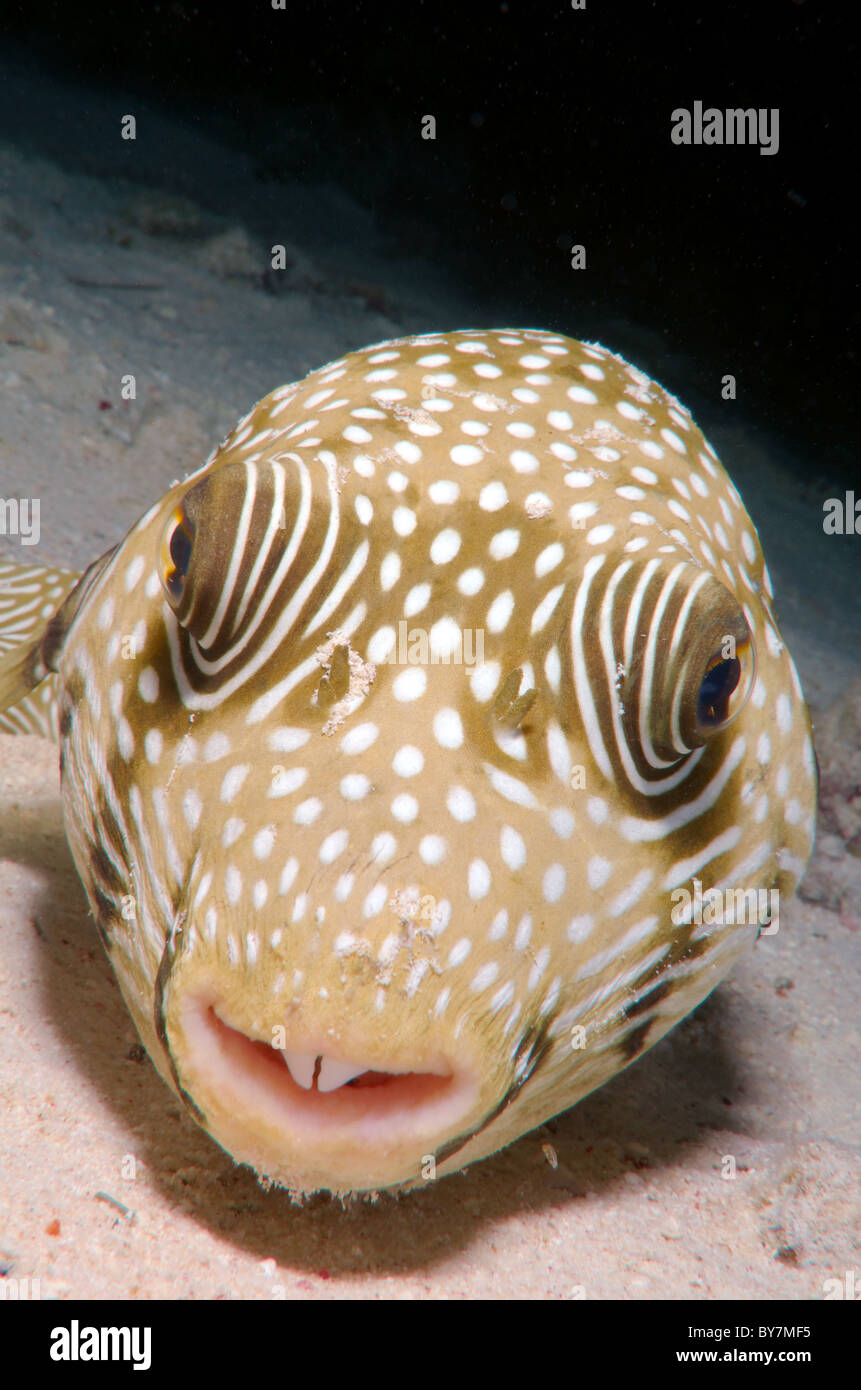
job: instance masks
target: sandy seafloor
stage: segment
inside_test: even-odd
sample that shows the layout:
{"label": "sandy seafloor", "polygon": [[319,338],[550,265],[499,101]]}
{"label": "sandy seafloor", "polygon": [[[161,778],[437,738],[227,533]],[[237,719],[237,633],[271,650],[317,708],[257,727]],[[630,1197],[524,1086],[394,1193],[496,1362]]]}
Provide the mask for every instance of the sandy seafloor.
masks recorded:
{"label": "sandy seafloor", "polygon": [[[623,1075],[576,1107],[489,1160],[418,1193],[343,1206],[323,1195],[299,1208],[283,1193],[263,1190],[189,1121],[142,1052],[93,926],[63,833],[55,747],[36,739],[0,739],[0,1277],[39,1277],[43,1298],[194,1298],[822,1298],[826,1281],[859,1270],[859,921],[861,910],[861,745],[859,538],[825,538],[820,514],[827,487],[811,459],[808,485],[783,465],[793,444],[720,407],[701,422],[736,482],[759,528],[776,587],[781,624],[814,712],[826,794],[817,852],[803,896],[781,911],[781,931],[758,944],[700,1009]],[[252,227],[162,194],[155,169],[135,181],[71,173],[23,145],[0,144],[0,495],[41,498],[41,542],[31,549],[0,535],[2,555],[81,568],[120,537],[172,480],[193,469],[256,398],[353,348],[403,333],[506,322],[432,267],[393,253],[368,218],[333,185],[304,185],[286,194],[291,268],[273,293],[261,285],[262,251]],[[626,323],[627,355],[678,391],[682,348]],[[188,144],[189,179],[207,161],[204,138],[176,130]],[[121,406],[116,383],[129,370],[138,376],[137,402]],[[4,103],[33,101],[7,72]],[[511,305],[506,326],[536,327]],[[609,323],[603,341],[620,348]]]}

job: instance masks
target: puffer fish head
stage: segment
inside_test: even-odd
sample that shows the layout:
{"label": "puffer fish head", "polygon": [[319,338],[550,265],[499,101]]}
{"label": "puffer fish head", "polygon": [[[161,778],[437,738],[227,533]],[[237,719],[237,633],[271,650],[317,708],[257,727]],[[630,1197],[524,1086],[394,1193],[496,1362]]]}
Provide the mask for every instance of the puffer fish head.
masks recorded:
{"label": "puffer fish head", "polygon": [[263,399],[196,473],[170,488],[90,578],[59,659],[63,796],[69,840],[119,983],[150,1057],[196,1118],[235,1159],[296,1192],[407,1187],[480,1159],[572,1104],[631,1062],[709,994],[768,919],[674,910],[676,892],[793,891],[811,851],[816,784],[809,721],[795,668],[779,634],[758,537],[736,490],[686,409],[645,375],[605,348],[534,329],[410,337],[354,353]]}

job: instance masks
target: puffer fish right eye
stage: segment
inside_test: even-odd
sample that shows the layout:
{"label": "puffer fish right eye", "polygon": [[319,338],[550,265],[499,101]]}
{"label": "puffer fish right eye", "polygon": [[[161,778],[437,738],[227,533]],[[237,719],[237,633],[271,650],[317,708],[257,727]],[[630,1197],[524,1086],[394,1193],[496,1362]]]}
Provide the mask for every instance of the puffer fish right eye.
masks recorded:
{"label": "puffer fish right eye", "polygon": [[163,583],[172,606],[178,605],[181,600],[192,554],[193,536],[189,528],[187,519],[180,506],[171,518],[165,536],[165,554],[162,566]]}
{"label": "puffer fish right eye", "polygon": [[[572,635],[575,658],[578,642],[583,642],[587,670],[616,690],[604,714],[615,734],[607,749],[624,744],[640,775],[652,781],[726,730],[742,710],[752,689],[755,663],[750,627],[741,603],[713,574],[686,560],[670,564],[653,559],[641,565],[623,560],[604,588],[596,641]],[[588,648],[599,647],[600,664],[595,651],[588,660]],[[579,703],[586,693],[580,682]]]}
{"label": "puffer fish right eye", "polygon": [[704,677],[699,690],[697,717],[701,726],[712,728],[726,725],[731,717],[730,710],[732,695],[738,688],[742,672],[742,665],[737,657],[724,659],[718,655]]}

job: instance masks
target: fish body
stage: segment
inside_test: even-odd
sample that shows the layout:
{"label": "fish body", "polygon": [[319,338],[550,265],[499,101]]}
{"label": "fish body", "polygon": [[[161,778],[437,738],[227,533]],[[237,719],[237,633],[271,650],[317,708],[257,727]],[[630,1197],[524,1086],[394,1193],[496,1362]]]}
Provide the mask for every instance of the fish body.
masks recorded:
{"label": "fish body", "polygon": [[[811,854],[817,785],[809,718],[794,664],[780,637],[758,536],[735,488],[687,410],[654,381],[607,349],[536,329],[411,336],[353,353],[262,399],[198,470],[174,485],[77,584],[64,573],[3,569],[7,656],[0,669],[3,728],[57,728],[67,838],[120,987],[149,1056],[197,1120],[232,1157],[295,1193],[411,1187],[484,1157],[581,1099],[639,1056],[708,994],[791,896]],[[766,915],[726,908],[767,900]]]}

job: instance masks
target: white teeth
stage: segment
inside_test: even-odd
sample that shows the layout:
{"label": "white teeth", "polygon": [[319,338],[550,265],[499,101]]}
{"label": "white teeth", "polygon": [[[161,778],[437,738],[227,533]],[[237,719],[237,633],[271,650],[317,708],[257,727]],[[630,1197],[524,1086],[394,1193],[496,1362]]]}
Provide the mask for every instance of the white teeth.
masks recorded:
{"label": "white teeth", "polygon": [[[317,1089],[322,1093],[333,1091],[367,1070],[367,1066],[321,1056],[319,1072],[317,1078]],[[283,1053],[284,1060],[295,1082],[305,1090],[311,1090],[314,1083],[315,1068],[318,1058],[315,1054],[285,1049]]]}
{"label": "white teeth", "polygon": [[294,1080],[301,1087],[307,1091],[312,1088],[316,1058],[313,1054],[294,1051],[284,1050],[283,1054],[285,1062]]}
{"label": "white teeth", "polygon": [[367,1066],[323,1057],[317,1082],[319,1092],[327,1092],[335,1090],[357,1076],[361,1075],[367,1070]]}

